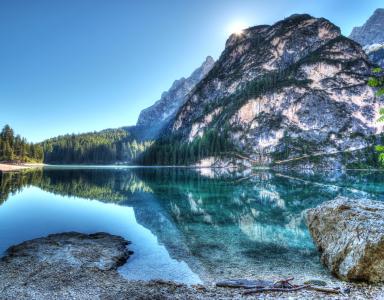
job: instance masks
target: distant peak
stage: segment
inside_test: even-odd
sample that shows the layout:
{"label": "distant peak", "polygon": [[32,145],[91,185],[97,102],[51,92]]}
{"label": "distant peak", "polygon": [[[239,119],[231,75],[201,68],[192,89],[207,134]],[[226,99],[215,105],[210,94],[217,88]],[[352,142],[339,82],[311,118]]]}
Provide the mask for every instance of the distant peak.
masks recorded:
{"label": "distant peak", "polygon": [[215,61],[212,56],[207,56],[205,60],[204,64],[210,63],[214,63]]}
{"label": "distant peak", "polygon": [[380,44],[384,43],[384,31],[382,30],[384,25],[384,8],[377,8],[374,12],[366,22],[362,26],[354,27],[349,37],[364,46],[380,43]]}
{"label": "distant peak", "polygon": [[201,78],[197,80],[201,80],[208,72],[213,66],[215,62],[215,61],[211,56],[207,56],[203,63],[201,64],[199,68],[194,71],[191,75],[192,78]]}
{"label": "distant peak", "polygon": [[156,136],[162,129],[166,122],[172,118],[179,108],[184,102],[188,94],[198,83],[212,68],[215,62],[211,56],[207,56],[205,60],[189,77],[185,78],[183,77],[174,81],[171,87],[168,91],[162,93],[161,98],[151,106],[141,111],[137,122],[137,126],[146,127],[152,129],[147,133],[151,136]]}

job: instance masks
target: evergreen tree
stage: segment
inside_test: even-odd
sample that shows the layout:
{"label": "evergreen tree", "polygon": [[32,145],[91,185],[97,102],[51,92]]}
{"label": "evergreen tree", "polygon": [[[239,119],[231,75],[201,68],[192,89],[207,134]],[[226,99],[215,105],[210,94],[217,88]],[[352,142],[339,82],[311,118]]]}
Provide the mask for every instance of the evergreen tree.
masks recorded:
{"label": "evergreen tree", "polygon": [[150,146],[153,142],[149,141],[138,142],[132,138],[127,130],[121,129],[111,129],[98,132],[94,132],[76,135],[73,134],[61,136],[47,140],[42,143],[45,158],[45,162],[49,163],[66,164],[80,163],[81,164],[106,164],[119,162],[124,163],[129,163]]}
{"label": "evergreen tree", "polygon": [[33,144],[28,144],[25,138],[23,138],[19,135],[14,136],[14,131],[9,125],[5,125],[0,133],[0,161],[13,162],[42,162],[44,157],[43,151],[41,146]]}

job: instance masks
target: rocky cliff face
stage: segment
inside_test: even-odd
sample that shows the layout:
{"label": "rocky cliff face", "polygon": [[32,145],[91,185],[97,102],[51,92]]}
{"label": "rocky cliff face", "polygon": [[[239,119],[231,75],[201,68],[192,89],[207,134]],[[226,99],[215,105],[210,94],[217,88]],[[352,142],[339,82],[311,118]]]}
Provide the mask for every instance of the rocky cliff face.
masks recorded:
{"label": "rocky cliff face", "polygon": [[366,52],[369,58],[372,62],[376,64],[382,68],[384,68],[384,43],[382,44],[375,44],[370,46],[364,47],[364,49]]}
{"label": "rocky cliff face", "polygon": [[362,45],[372,62],[384,68],[384,30],[383,32],[384,24],[384,9],[381,8],[376,10],[363,26],[359,27],[355,27],[352,31],[349,37]]}
{"label": "rocky cliff face", "polygon": [[168,91],[162,94],[161,99],[151,106],[141,111],[136,125],[152,132],[150,133],[155,136],[163,127],[175,114],[180,107],[185,101],[188,94],[195,86],[198,82],[202,80],[205,76],[212,68],[214,64],[214,60],[212,57],[208,56],[202,65],[197,69],[187,78],[183,78],[176,80]]}
{"label": "rocky cliff face", "polygon": [[367,56],[359,44],[341,35],[339,28],[324,18],[314,18],[308,15],[294,15],[271,26],[258,26],[247,29],[240,35],[233,35],[228,39],[224,52],[208,74],[189,95],[168,130],[169,134],[177,135],[189,142],[213,129],[221,134],[225,133],[240,154],[247,156],[253,163],[262,164],[289,160],[308,155],[320,156],[326,154],[353,151],[367,147],[371,144],[369,137],[380,133],[382,129],[377,122],[379,104],[374,92],[365,82],[372,68]]}
{"label": "rocky cliff face", "polygon": [[349,37],[364,46],[375,44],[380,44],[384,43],[384,33],[383,29],[384,25],[384,9],[379,7],[374,13],[367,21],[362,27],[354,27]]}

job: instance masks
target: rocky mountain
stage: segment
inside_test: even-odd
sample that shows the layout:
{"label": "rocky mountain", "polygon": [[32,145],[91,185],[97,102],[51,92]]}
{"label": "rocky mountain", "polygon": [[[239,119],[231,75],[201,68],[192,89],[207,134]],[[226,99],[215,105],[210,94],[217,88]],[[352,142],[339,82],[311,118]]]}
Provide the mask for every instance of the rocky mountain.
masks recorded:
{"label": "rocky mountain", "polygon": [[384,25],[384,9],[379,7],[374,13],[366,22],[362,27],[354,27],[349,37],[364,46],[375,44],[380,44],[384,43],[384,33],[383,29]]}
{"label": "rocky mountain", "polygon": [[193,89],[198,82],[201,81],[212,68],[214,64],[214,60],[212,57],[208,56],[201,66],[197,69],[187,78],[183,78],[176,80],[168,91],[163,93],[160,99],[151,106],[141,111],[137,122],[137,126],[146,130],[150,136],[156,136],[157,134],[169,120],[173,117],[182,104],[183,105],[189,92]]}
{"label": "rocky mountain", "polygon": [[375,44],[368,46],[364,47],[364,49],[368,56],[370,60],[382,68],[384,68],[384,43],[382,44]]}
{"label": "rocky mountain", "polygon": [[353,28],[353,29],[349,37],[357,42],[361,44],[371,60],[376,64],[384,68],[384,30],[383,32],[384,24],[384,9],[380,8],[375,11],[373,15],[369,18],[363,26]]}
{"label": "rocky mountain", "polygon": [[[162,163],[158,159],[171,155],[174,160],[164,160],[164,163],[186,163],[182,152],[190,153],[197,160],[213,156],[245,159],[253,164],[285,163],[311,157],[311,164],[327,155],[334,155],[365,149],[372,145],[372,137],[382,132],[382,126],[376,122],[378,117],[379,101],[366,82],[373,66],[359,44],[341,35],[339,28],[326,19],[312,17],[308,15],[294,15],[271,26],[265,25],[248,28],[242,34],[230,36],[222,55],[208,74],[191,92],[166,131],[170,138],[159,141],[147,155],[147,161]],[[330,167],[337,167],[344,163],[339,157],[332,157],[325,162]],[[166,145],[171,141],[179,143],[178,150],[171,149]]]}

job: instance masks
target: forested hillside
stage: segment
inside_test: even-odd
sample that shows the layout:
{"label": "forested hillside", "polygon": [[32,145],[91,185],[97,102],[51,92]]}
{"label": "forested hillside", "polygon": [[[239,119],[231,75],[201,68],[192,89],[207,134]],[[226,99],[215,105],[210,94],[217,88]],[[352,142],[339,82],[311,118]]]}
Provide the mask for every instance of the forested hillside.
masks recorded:
{"label": "forested hillside", "polygon": [[14,131],[9,125],[5,125],[0,134],[0,161],[9,162],[42,162],[44,157],[42,148],[40,145],[36,145],[32,143],[28,143],[26,139],[21,137],[20,135],[15,135]]}
{"label": "forested hillside", "polygon": [[226,132],[220,132],[214,129],[209,129],[202,137],[198,137],[189,143],[184,142],[179,136],[164,136],[158,139],[153,145],[137,158],[136,162],[139,164],[148,165],[154,164],[159,165],[188,165],[207,157],[212,156],[221,156],[235,151],[234,146],[230,143]]}
{"label": "forested hillside", "polygon": [[81,164],[101,164],[121,162],[126,163],[130,162],[151,145],[151,141],[137,141],[127,129],[119,128],[121,129],[109,129],[98,132],[93,132],[81,134],[70,134],[56,137],[42,142],[45,155],[45,163],[68,164],[78,163]]}

